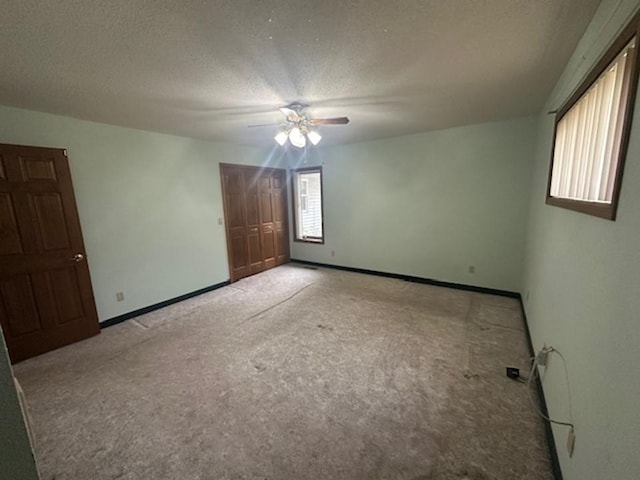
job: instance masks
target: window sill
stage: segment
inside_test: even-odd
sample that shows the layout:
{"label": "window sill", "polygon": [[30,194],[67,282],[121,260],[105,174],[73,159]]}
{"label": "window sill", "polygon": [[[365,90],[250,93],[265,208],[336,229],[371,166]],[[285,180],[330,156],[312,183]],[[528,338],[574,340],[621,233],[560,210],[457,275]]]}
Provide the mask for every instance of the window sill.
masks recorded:
{"label": "window sill", "polygon": [[613,204],[583,201],[547,196],[546,204],[563,208],[613,221],[615,221],[615,209]]}
{"label": "window sill", "polygon": [[324,239],[322,238],[294,238],[294,242],[305,243],[320,244],[324,244]]}

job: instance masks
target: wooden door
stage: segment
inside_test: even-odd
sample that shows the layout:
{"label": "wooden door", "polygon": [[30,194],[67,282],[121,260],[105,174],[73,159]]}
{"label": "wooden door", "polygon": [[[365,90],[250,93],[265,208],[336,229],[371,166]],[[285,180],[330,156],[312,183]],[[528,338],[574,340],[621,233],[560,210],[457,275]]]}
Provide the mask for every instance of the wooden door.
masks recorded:
{"label": "wooden door", "polygon": [[221,175],[231,282],[244,277],[289,261],[289,240],[288,227],[286,170],[243,166],[228,164],[220,164]]}
{"label": "wooden door", "polygon": [[248,250],[249,266],[250,274],[261,272],[264,268],[260,234],[260,204],[257,173],[252,169],[244,168],[246,213],[246,226]]}
{"label": "wooden door", "polygon": [[0,144],[0,321],[12,362],[16,362],[95,335],[100,331],[67,158],[65,150]]}
{"label": "wooden door", "polygon": [[250,275],[249,254],[247,233],[245,183],[243,168],[230,165],[221,165],[222,188],[227,238],[227,245],[231,282]]}
{"label": "wooden door", "polygon": [[276,247],[276,252],[275,261],[276,265],[280,265],[289,261],[289,244],[287,200],[287,192],[286,171],[278,171],[272,178],[272,206],[273,210],[274,226],[276,233],[275,237]]}
{"label": "wooden door", "polygon": [[262,257],[265,270],[276,266],[276,234],[273,203],[273,194],[272,183],[273,177],[271,172],[263,172],[259,179],[260,201],[260,231],[262,246]]}

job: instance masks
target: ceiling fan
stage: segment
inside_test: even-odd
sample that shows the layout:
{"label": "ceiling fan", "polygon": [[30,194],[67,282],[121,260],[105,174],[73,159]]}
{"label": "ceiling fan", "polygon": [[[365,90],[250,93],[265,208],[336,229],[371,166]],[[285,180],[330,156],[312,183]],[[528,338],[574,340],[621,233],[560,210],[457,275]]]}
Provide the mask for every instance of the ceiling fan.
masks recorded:
{"label": "ceiling fan", "polygon": [[322,137],[317,131],[310,128],[321,125],[344,125],[349,123],[349,117],[342,117],[315,119],[309,118],[305,111],[306,106],[301,104],[295,103],[279,109],[285,117],[284,123],[273,124],[251,125],[248,127],[258,127],[276,125],[282,125],[283,129],[273,138],[282,146],[289,140],[291,144],[299,148],[305,147],[307,139],[314,145],[318,144]]}

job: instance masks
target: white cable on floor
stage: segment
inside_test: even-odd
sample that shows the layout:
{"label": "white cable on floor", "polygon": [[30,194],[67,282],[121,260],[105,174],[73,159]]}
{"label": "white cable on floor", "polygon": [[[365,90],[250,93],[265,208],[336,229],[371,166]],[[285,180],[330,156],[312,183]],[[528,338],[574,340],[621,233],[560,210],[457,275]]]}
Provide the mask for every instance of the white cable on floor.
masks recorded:
{"label": "white cable on floor", "polygon": [[535,403],[531,394],[531,383],[534,376],[538,374],[537,366],[538,367],[539,354],[534,357],[532,366],[527,383],[527,390],[530,402],[538,414],[543,418],[551,423],[571,427],[569,428],[574,429],[572,414],[570,389],[569,388],[569,380],[565,357],[553,347],[547,347],[542,349],[539,353],[549,354],[553,352],[557,353],[563,361],[568,391],[569,403],[569,417],[570,422],[563,422],[552,419],[542,412]]}

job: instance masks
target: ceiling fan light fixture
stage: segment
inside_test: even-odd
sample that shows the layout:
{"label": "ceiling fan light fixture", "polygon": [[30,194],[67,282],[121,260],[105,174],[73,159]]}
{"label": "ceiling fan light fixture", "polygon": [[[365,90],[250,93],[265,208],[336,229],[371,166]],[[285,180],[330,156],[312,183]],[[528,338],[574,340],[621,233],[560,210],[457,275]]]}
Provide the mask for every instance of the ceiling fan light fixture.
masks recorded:
{"label": "ceiling fan light fixture", "polygon": [[[285,116],[284,122],[280,123],[280,130],[274,138],[280,146],[285,146],[288,139],[292,145],[298,148],[305,148],[309,141],[314,147],[322,140],[322,136],[316,131],[311,130],[312,127],[323,125],[345,125],[349,123],[349,117],[319,118],[313,119],[308,116],[304,110],[307,106],[295,103],[286,107],[282,107],[278,110]],[[249,125],[253,127],[269,125]]]}
{"label": "ceiling fan light fixture", "polygon": [[314,146],[318,144],[322,138],[320,134],[315,131],[309,131],[307,135],[308,138]]}
{"label": "ceiling fan light fixture", "polygon": [[282,131],[278,133],[274,138],[279,145],[282,146],[285,144],[288,138],[288,136],[287,132],[283,131]]}
{"label": "ceiling fan light fixture", "polygon": [[303,148],[306,144],[306,140],[304,135],[298,127],[293,127],[289,133],[289,139],[293,145],[299,148]]}

